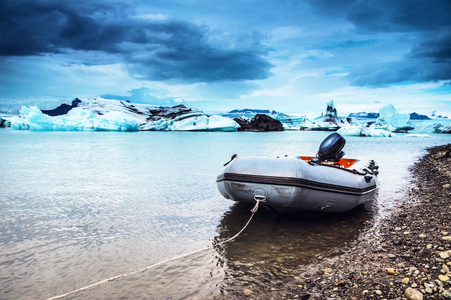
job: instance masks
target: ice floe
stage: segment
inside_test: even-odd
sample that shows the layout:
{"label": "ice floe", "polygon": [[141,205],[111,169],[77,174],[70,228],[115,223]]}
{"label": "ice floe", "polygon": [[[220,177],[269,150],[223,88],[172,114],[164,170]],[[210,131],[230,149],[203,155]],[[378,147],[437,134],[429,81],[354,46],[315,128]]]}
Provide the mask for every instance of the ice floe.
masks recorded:
{"label": "ice floe", "polygon": [[404,136],[408,137],[412,137],[425,138],[430,138],[430,135],[426,134],[407,134]]}
{"label": "ice floe", "polygon": [[356,136],[377,137],[392,137],[396,136],[396,134],[392,132],[386,130],[380,129],[378,129],[373,126],[365,127],[367,126],[363,126],[347,125],[349,126],[344,126],[340,128],[337,132],[342,135],[347,136]]}
{"label": "ice floe", "polygon": [[410,124],[410,115],[408,114],[399,113],[391,103],[381,108],[379,112],[380,117],[376,119],[375,124],[376,128],[390,131],[395,132],[406,132],[415,128]]}
{"label": "ice floe", "polygon": [[305,115],[304,121],[301,125],[301,130],[307,130],[328,131],[334,131],[338,130],[341,126],[339,125],[340,121],[337,115],[337,111],[334,105],[333,99],[327,103],[326,112],[325,114],[321,113],[320,115]]}

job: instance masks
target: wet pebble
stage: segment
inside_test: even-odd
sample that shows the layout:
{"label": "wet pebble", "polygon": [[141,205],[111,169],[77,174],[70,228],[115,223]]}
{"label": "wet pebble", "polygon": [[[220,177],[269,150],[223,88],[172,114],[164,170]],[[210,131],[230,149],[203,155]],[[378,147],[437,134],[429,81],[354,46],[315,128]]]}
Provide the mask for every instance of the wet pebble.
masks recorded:
{"label": "wet pebble", "polygon": [[306,300],[310,299],[311,295],[307,293],[303,292],[300,292],[298,296],[298,298],[302,300]]}
{"label": "wet pebble", "polygon": [[410,287],[408,288],[407,288],[404,294],[405,295],[407,299],[412,300],[422,300],[423,298],[423,294],[418,290]]}
{"label": "wet pebble", "polygon": [[396,238],[395,238],[392,240],[394,245],[401,245],[402,243],[402,239]]}
{"label": "wet pebble", "polygon": [[396,274],[396,270],[393,268],[386,268],[387,275],[388,274],[392,275]]}
{"label": "wet pebble", "polygon": [[243,292],[244,295],[249,296],[254,292],[250,289],[244,289]]}

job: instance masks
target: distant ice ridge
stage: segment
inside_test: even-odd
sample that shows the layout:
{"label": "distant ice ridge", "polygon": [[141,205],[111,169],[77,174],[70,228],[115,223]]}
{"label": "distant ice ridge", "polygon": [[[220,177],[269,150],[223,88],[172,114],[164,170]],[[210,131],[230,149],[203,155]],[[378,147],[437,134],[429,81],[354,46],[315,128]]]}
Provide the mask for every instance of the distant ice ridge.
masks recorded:
{"label": "distant ice ridge", "polygon": [[451,133],[451,119],[443,118],[445,119],[440,119],[424,120],[415,122],[415,128],[414,132],[417,133],[423,133],[427,134],[436,133]]}
{"label": "distant ice ridge", "polygon": [[12,129],[21,130],[48,131],[128,131],[151,130],[178,131],[236,131],[239,126],[233,119],[215,115],[209,116],[195,109],[189,109],[182,105],[169,108],[142,104],[133,104],[116,100],[95,99],[81,101],[66,113],[54,116],[49,116],[36,107],[22,107],[20,111],[20,117],[13,117],[9,118]]}
{"label": "distant ice ridge", "polygon": [[392,132],[386,130],[380,129],[378,129],[373,126],[366,127],[366,126],[349,125],[345,125],[340,128],[337,132],[342,135],[349,136],[357,136],[378,137],[392,137],[396,136],[396,134]]}
{"label": "distant ice ridge", "polygon": [[410,115],[398,113],[394,106],[390,104],[385,106],[381,108],[379,112],[379,116],[374,123],[361,125],[358,121],[353,124],[349,124],[345,123],[337,132],[343,135],[356,136],[388,137],[396,136],[394,132],[406,132],[414,129],[410,122]]}

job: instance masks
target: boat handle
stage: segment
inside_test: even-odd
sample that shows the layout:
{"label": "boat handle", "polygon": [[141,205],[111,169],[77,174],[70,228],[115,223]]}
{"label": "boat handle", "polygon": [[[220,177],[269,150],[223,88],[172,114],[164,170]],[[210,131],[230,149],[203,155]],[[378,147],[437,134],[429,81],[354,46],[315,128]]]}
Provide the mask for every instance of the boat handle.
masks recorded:
{"label": "boat handle", "polygon": [[365,176],[364,177],[365,180],[368,184],[370,182],[373,177],[368,175],[367,175]]}
{"label": "boat handle", "polygon": [[255,195],[254,198],[254,200],[262,202],[266,202],[266,196],[262,195]]}
{"label": "boat handle", "polygon": [[236,158],[237,158],[237,154],[233,154],[230,160],[223,165],[225,167],[226,166],[232,161]]}

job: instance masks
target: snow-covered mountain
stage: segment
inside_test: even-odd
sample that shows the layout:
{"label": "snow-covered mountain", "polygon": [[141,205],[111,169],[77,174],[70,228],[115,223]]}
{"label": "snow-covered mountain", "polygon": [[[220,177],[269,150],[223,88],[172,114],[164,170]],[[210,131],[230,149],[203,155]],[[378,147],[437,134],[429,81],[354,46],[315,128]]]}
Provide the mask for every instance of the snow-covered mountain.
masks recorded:
{"label": "snow-covered mountain", "polygon": [[431,113],[431,117],[434,118],[440,118],[451,119],[451,113],[449,112],[438,111],[434,111]]}

